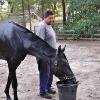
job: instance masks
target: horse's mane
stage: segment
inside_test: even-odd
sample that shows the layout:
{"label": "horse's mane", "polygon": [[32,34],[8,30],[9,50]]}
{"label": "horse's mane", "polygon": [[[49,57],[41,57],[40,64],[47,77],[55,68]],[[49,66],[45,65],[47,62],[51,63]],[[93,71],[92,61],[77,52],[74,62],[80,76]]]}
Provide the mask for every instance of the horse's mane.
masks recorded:
{"label": "horse's mane", "polygon": [[41,48],[41,50],[49,52],[48,53],[48,55],[51,53],[55,54],[56,53],[56,49],[53,48],[46,42],[34,33],[26,28],[12,21],[9,23],[13,23],[16,27],[17,25],[17,30],[18,28],[17,32],[19,29],[19,32],[21,35],[20,31],[24,34],[28,34],[28,35],[31,41],[32,40],[34,43],[34,44],[38,49]]}
{"label": "horse's mane", "polygon": [[24,32],[27,33],[27,32],[31,34],[33,36],[40,40],[40,41],[45,43],[47,45],[53,49],[55,48],[53,48],[46,42],[34,33],[28,29],[12,21],[9,23],[12,23],[19,27],[23,30],[24,28]]}

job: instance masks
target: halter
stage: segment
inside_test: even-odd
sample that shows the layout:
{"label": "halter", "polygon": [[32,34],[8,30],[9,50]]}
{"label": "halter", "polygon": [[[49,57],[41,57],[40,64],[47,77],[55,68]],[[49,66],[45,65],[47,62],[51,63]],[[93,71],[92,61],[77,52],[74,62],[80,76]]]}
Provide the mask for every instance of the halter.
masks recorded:
{"label": "halter", "polygon": [[[54,66],[57,68],[54,69],[55,71],[54,70],[55,74],[59,73],[60,69],[59,71],[59,67],[57,67],[58,61],[56,59],[58,58],[56,58],[58,54],[58,49],[56,52],[56,56],[54,58]],[[65,80],[70,80],[76,77],[73,75],[71,78],[70,75],[66,76],[66,73],[64,77],[61,77]],[[65,56],[64,54],[65,58],[67,57]],[[66,60],[68,61],[67,58]]]}
{"label": "halter", "polygon": [[65,75],[64,78],[65,80],[69,79],[70,80],[74,78],[75,78],[75,76],[71,77],[69,77]]}
{"label": "halter", "polygon": [[[71,75],[66,76],[66,73],[65,76],[62,78],[66,80],[69,79],[70,80],[76,77],[73,75],[72,77],[68,77]],[[59,71],[59,68],[57,66],[56,69],[55,73],[56,75]]]}

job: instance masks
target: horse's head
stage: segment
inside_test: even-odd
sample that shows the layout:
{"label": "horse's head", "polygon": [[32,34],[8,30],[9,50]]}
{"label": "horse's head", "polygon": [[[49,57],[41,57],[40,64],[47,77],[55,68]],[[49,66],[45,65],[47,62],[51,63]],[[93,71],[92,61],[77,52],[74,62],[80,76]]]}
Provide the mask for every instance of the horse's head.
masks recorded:
{"label": "horse's head", "polygon": [[70,80],[74,82],[76,81],[76,79],[71,69],[67,59],[64,53],[65,49],[65,46],[62,50],[60,45],[58,48],[58,49],[55,59],[53,62],[54,62],[53,71],[54,75],[60,79],[61,81]]}

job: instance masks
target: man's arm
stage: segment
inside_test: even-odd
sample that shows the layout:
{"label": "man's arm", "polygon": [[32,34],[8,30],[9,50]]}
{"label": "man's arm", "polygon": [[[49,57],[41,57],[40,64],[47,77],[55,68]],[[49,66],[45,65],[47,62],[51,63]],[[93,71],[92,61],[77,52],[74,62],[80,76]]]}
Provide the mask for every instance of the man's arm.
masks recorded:
{"label": "man's arm", "polygon": [[38,26],[36,33],[36,35],[40,37],[40,38],[44,40],[45,38],[45,27],[43,26]]}

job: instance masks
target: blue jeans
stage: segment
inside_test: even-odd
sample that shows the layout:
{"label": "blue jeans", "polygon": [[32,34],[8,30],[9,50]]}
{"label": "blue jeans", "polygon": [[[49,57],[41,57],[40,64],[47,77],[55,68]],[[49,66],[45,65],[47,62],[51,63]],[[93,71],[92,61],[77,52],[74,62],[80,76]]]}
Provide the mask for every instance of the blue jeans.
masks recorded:
{"label": "blue jeans", "polygon": [[39,59],[37,60],[38,64],[39,73],[40,85],[40,94],[45,94],[51,87],[53,79],[53,74],[51,69],[51,65],[52,65],[50,61],[48,64],[48,62],[41,59]]}

